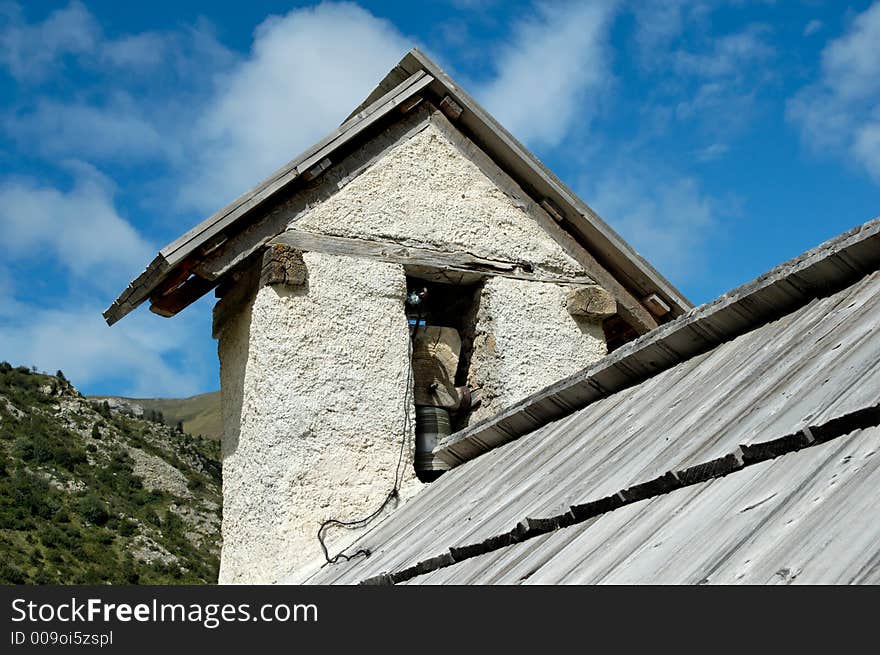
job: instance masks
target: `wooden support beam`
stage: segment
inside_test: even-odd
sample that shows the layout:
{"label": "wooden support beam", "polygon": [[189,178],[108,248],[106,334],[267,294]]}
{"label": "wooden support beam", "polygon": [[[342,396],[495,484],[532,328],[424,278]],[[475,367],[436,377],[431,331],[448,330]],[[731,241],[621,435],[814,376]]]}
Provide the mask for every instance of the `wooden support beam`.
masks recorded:
{"label": "wooden support beam", "polygon": [[439,102],[439,109],[451,120],[455,121],[461,116],[462,108],[451,96],[447,95]]}
{"label": "wooden support beam", "polygon": [[670,313],[671,309],[669,305],[660,297],[655,293],[647,296],[643,301],[643,303],[654,316],[659,317],[663,317]]}
{"label": "wooden support beam", "polygon": [[315,179],[331,166],[331,161],[329,157],[325,157],[316,164],[302,173],[302,179],[305,181],[310,181]]}
{"label": "wooden support beam", "polygon": [[404,114],[408,113],[417,107],[423,100],[423,96],[419,95],[416,95],[402,102],[399,107],[399,111]]}
{"label": "wooden support beam", "polygon": [[567,277],[562,277],[536,270],[530,263],[489,259],[462,252],[451,252],[419,247],[405,246],[395,242],[322,235],[295,229],[289,229],[269,242],[273,244],[283,244],[302,251],[373,259],[390,263],[433,268],[458,272],[562,284],[587,284],[593,282],[587,275]]}
{"label": "wooden support beam", "polygon": [[220,300],[215,303],[212,314],[212,337],[218,339],[227,325],[236,317],[246,311],[246,306],[253,301],[261,285],[260,282],[262,270],[259,260],[252,259],[236,271],[227,276],[217,291],[221,293]]}
{"label": "wooden support beam", "polygon": [[150,297],[150,311],[164,317],[172,317],[218,285],[219,280],[207,280],[194,275],[174,289],[162,294],[156,294]]}
{"label": "wooden support beam", "polygon": [[540,206],[558,223],[562,223],[564,219],[564,216],[552,200],[546,198],[540,201]]}

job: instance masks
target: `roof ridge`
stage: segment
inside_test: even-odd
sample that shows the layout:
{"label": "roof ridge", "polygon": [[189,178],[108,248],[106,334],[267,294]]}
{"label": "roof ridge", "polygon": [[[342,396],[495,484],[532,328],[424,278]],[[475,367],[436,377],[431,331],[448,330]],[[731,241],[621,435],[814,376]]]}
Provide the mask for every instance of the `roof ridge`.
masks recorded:
{"label": "roof ridge", "polygon": [[818,298],[827,296],[880,267],[880,217],[877,217],[777,266],[755,279],[709,302],[697,307],[614,351],[595,364],[512,405],[495,416],[449,436],[434,449],[434,453],[452,466],[456,466],[496,447],[525,435],[553,421],[558,420],[600,399],[652,377],[656,374],[793,311]]}
{"label": "roof ridge", "polygon": [[596,281],[610,289],[619,286],[618,313],[641,333],[656,327],[657,320],[644,305],[645,298],[657,294],[670,308],[663,321],[690,310],[691,303],[585,203],[503,127],[438,66],[419,50],[411,49],[342,125],[301,155],[163,248],[152,262],[103,313],[111,326],[150,297],[161,297],[163,306],[155,305],[158,314],[174,315],[213,288],[242,261],[232,258],[221,271],[200,271],[199,264],[227,250],[243,249],[245,259],[272,237],[261,234],[256,244],[239,238],[248,231],[256,210],[289,190],[297,180],[316,177],[335,164],[332,155],[350,147],[386,121],[393,108],[418,95],[436,106],[458,107],[455,117],[456,128],[541,207],[553,207],[560,233],[583,253],[585,270],[591,266],[605,278]]}

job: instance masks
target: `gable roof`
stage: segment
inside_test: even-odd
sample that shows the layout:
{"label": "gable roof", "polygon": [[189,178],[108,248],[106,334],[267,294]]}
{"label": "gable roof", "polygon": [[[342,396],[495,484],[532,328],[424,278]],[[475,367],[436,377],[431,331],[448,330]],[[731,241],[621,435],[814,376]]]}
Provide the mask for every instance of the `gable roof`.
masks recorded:
{"label": "gable roof", "polygon": [[880,582],[880,523],[868,519],[880,511],[876,488],[880,475],[880,219],[874,219],[620,349],[595,366],[524,401],[478,429],[453,436],[436,450],[458,465],[362,537],[347,550],[367,549],[372,555],[321,569],[309,583],[487,582],[767,582],[795,577],[801,582]]}
{"label": "gable roof", "polygon": [[671,308],[666,321],[687,311],[691,306],[684,296],[630,247],[622,238],[475,102],[452,79],[415,48],[400,61],[369,96],[339,128],[257,185],[161,250],[141,275],[134,279],[103,314],[110,326],[148,299],[173,299],[150,308],[164,315],[172,315],[217,286],[233,267],[209,274],[196,270],[200,261],[222,248],[233,247],[234,237],[261,218],[261,213],[282,195],[292,193],[331,166],[344,154],[401,116],[400,109],[423,99],[455,115],[455,126],[478,146],[574,239],[592,267],[588,272],[597,282],[617,293],[622,315],[642,333],[656,326],[656,321],[642,304],[644,299],[655,294]]}

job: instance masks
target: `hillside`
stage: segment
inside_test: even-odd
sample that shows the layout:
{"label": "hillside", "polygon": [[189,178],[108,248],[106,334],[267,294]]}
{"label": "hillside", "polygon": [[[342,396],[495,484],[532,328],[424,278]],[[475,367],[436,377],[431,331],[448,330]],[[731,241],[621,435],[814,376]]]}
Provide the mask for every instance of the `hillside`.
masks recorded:
{"label": "hillside", "polygon": [[100,400],[107,400],[111,406],[118,406],[139,415],[143,412],[148,415],[159,411],[164,418],[164,422],[172,426],[182,423],[184,431],[190,434],[203,436],[210,439],[219,440],[222,435],[222,417],[220,403],[220,392],[216,391],[185,398],[135,398],[100,396],[91,397]]}
{"label": "hillside", "polygon": [[164,423],[133,416],[102,401],[85,398],[59,374],[53,377],[0,361],[0,583],[70,584],[127,583],[154,584],[215,583],[219,564],[221,501],[221,488],[218,441],[178,432]]}

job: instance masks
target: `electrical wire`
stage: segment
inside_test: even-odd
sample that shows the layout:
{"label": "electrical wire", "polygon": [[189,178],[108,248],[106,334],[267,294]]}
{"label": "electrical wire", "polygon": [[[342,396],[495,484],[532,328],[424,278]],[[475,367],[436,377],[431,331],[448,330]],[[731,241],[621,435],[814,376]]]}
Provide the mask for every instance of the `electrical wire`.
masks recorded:
{"label": "electrical wire", "polygon": [[324,540],[326,530],[333,526],[349,529],[354,529],[365,526],[371,521],[382,513],[391,502],[399,497],[399,489],[401,478],[401,469],[408,439],[410,423],[409,401],[413,382],[413,374],[412,359],[413,343],[421,318],[420,311],[415,326],[409,336],[407,364],[407,379],[404,400],[404,411],[403,426],[399,454],[395,473],[393,486],[379,507],[373,512],[367,516],[356,520],[344,521],[332,518],[325,521],[320,525],[317,536],[327,564],[334,564],[340,561],[349,561],[358,557],[369,557],[371,553],[368,549],[361,548],[349,555],[341,552],[331,558]]}

